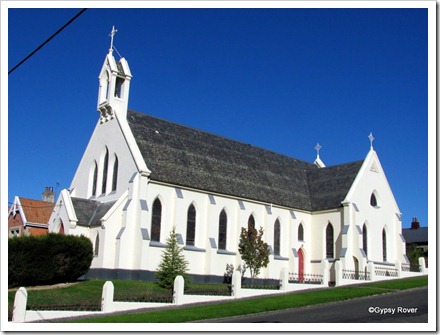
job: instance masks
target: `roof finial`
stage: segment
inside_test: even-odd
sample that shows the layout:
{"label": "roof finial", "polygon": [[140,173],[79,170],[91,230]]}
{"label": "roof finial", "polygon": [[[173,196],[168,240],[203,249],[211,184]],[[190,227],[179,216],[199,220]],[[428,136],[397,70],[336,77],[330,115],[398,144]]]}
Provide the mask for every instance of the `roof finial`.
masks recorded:
{"label": "roof finial", "polygon": [[317,152],[317,156],[319,159],[319,152],[322,147],[318,142],[316,146],[315,145],[315,149]]}
{"label": "roof finial", "polygon": [[319,152],[322,147],[318,142],[316,146],[315,145],[315,149],[317,152],[317,157],[314,162],[314,164],[318,166],[320,168],[324,168],[325,166],[325,165],[322,161],[319,156]]}
{"label": "roof finial", "polygon": [[372,133],[371,131],[368,137],[370,141],[370,150],[373,150],[373,142],[374,138],[372,134]]}
{"label": "roof finial", "polygon": [[117,31],[113,25],[111,33],[109,35],[111,38],[111,40],[109,52],[112,53],[113,49],[113,43],[114,35],[115,35]]}

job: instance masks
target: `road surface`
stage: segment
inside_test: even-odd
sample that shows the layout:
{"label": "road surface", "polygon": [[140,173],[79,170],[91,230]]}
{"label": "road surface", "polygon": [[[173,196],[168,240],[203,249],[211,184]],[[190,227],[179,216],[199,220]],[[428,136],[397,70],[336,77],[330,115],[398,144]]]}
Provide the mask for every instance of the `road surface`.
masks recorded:
{"label": "road surface", "polygon": [[423,323],[428,322],[428,287],[422,287],[401,291],[397,291],[392,293],[343,301],[278,311],[254,314],[247,316],[239,316],[226,318],[206,320],[201,322],[232,323]]}

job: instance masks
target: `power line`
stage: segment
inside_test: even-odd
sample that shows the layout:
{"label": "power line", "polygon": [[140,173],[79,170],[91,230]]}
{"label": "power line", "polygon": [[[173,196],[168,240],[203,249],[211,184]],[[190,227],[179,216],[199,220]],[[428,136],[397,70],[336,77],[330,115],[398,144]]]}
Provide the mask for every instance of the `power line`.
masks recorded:
{"label": "power line", "polygon": [[71,19],[59,29],[51,36],[44,42],[33,51],[26,57],[16,65],[10,70],[9,69],[8,75],[10,74],[27,60],[31,57],[46,44],[62,31],[82,14],[87,10],[87,8],[83,8]]}

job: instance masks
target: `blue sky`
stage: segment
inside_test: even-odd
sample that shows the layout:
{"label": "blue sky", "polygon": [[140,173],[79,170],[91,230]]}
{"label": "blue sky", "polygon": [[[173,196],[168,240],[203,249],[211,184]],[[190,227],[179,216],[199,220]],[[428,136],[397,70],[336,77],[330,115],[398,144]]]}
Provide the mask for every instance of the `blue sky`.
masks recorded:
{"label": "blue sky", "polygon": [[[327,166],[365,159],[370,147],[369,132],[375,136],[374,145],[403,216],[402,227],[409,227],[412,217],[418,217],[422,226],[428,225],[428,10],[423,8],[286,9],[108,9],[96,8],[88,10],[31,58],[8,76],[8,203],[16,196],[40,199],[45,186],[53,186],[57,193],[69,186],[98,118],[96,109],[99,73],[110,43],[109,35],[112,25],[116,26],[115,46],[118,52],[127,59],[134,77],[131,82],[129,108],[311,162],[316,158],[315,145],[319,142],[322,147],[320,157]],[[61,9],[8,9],[8,70],[13,67],[78,12],[79,8]]]}

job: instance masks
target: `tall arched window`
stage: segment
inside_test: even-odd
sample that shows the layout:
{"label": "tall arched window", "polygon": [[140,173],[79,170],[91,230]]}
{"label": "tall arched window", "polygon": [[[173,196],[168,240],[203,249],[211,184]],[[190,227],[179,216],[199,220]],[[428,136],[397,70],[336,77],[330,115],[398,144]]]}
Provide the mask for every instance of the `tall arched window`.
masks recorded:
{"label": "tall arched window", "polygon": [[104,194],[106,193],[107,183],[107,173],[108,167],[109,153],[107,148],[106,147],[106,152],[104,157],[103,170],[102,184],[102,188],[101,193]]}
{"label": "tall arched window", "polygon": [[280,223],[278,219],[275,221],[274,228],[274,255],[279,256],[280,254]]}
{"label": "tall arched window", "polygon": [[219,234],[218,238],[219,242],[219,249],[221,249],[226,250],[227,230],[227,215],[225,211],[226,210],[222,210],[219,217]]}
{"label": "tall arched window", "polygon": [[94,162],[93,173],[92,190],[92,196],[96,196],[97,188],[97,183],[98,167],[96,161]]}
{"label": "tall arched window", "polygon": [[383,261],[386,262],[387,260],[387,238],[385,228],[384,228],[382,232],[382,241],[383,257]]}
{"label": "tall arched window", "polygon": [[115,158],[113,166],[112,186],[112,191],[116,191],[117,186],[118,170],[118,158],[115,154]]}
{"label": "tall arched window", "polygon": [[154,241],[159,242],[160,240],[161,226],[162,208],[161,201],[157,198],[154,202],[152,208],[152,213],[151,234],[151,241]]}
{"label": "tall arched window", "polygon": [[332,225],[330,223],[327,225],[326,232],[326,258],[334,258],[334,233]]}
{"label": "tall arched window", "polygon": [[195,244],[195,236],[196,216],[196,210],[193,204],[191,204],[188,209],[187,216],[187,220],[186,241],[186,245],[194,246]]}
{"label": "tall arched window", "polygon": [[298,240],[300,241],[304,241],[304,231],[303,226],[300,222],[298,229]]}
{"label": "tall arched window", "polygon": [[95,239],[95,245],[94,252],[94,256],[98,256],[99,254],[99,233],[98,233]]}
{"label": "tall arched window", "polygon": [[368,255],[367,246],[367,228],[365,224],[364,223],[362,231],[363,245],[363,249],[366,255]]}
{"label": "tall arched window", "polygon": [[254,230],[255,228],[255,220],[253,215],[251,214],[248,220],[248,232],[251,228],[251,226]]}

